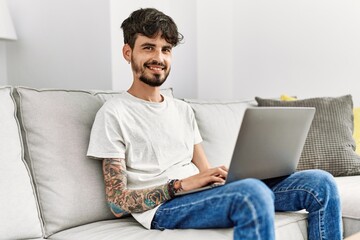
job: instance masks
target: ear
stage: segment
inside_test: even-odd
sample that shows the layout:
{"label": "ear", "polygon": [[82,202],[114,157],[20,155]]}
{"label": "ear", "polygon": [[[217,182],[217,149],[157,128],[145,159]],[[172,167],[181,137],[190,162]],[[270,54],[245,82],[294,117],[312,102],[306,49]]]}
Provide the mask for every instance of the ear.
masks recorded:
{"label": "ear", "polygon": [[126,44],[123,46],[122,53],[123,51],[123,56],[128,63],[132,62],[131,61],[132,50],[130,46],[128,45],[130,44]]}

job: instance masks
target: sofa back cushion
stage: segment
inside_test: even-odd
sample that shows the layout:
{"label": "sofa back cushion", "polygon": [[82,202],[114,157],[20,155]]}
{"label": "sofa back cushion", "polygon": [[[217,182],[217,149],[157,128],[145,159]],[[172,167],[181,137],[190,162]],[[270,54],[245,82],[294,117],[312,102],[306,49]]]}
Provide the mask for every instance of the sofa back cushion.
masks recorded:
{"label": "sofa back cushion", "polygon": [[23,160],[22,145],[18,123],[16,117],[15,103],[12,97],[12,89],[8,87],[4,87],[0,89],[0,179],[0,239],[21,239],[40,238],[42,235],[41,224],[33,188],[27,166]]}
{"label": "sofa back cushion", "polygon": [[19,116],[22,128],[25,148],[25,158],[31,169],[38,194],[40,208],[43,219],[46,237],[65,229],[92,222],[114,218],[107,205],[106,201],[101,162],[86,157],[91,129],[96,113],[106,100],[119,94],[112,92],[98,92],[63,90],[40,90],[20,87],[16,89],[17,93],[16,98],[19,105]]}
{"label": "sofa back cushion", "polygon": [[185,102],[188,102],[194,111],[196,120],[198,124],[199,130],[203,139],[202,145],[204,149],[210,164],[214,167],[222,165],[229,166],[232,156],[233,151],[246,107],[255,107],[256,105],[254,100],[233,100],[235,101],[204,100],[184,99]]}
{"label": "sofa back cushion", "polygon": [[89,160],[86,156],[91,127],[97,111],[102,106],[103,102],[91,93],[84,91],[40,90],[24,88],[17,88],[17,100],[19,107],[19,116],[22,128],[25,148],[25,158],[31,169],[38,195],[40,208],[44,224],[45,236],[47,237],[61,230],[95,221],[114,218],[107,208],[104,196],[104,188],[100,161]]}
{"label": "sofa back cushion", "polygon": [[329,172],[335,176],[347,176],[360,174],[360,156],[355,153],[355,142],[353,138],[353,103],[351,94],[339,97],[320,97],[304,99],[292,101],[280,101],[272,99],[265,99],[258,97],[255,98],[259,105],[265,107],[316,107],[315,115],[304,146],[297,169],[297,170],[316,169],[321,169]]}

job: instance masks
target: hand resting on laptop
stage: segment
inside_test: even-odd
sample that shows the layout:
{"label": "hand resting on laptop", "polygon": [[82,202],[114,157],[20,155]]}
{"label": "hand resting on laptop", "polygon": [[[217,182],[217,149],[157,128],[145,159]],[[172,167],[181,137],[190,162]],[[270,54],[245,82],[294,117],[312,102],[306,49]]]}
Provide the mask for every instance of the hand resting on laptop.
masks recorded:
{"label": "hand resting on laptop", "polygon": [[217,167],[208,169],[190,177],[186,178],[182,180],[181,181],[182,190],[185,192],[189,191],[203,187],[213,184],[221,183],[221,184],[225,183],[226,177],[227,177],[228,169],[224,166],[221,166]]}

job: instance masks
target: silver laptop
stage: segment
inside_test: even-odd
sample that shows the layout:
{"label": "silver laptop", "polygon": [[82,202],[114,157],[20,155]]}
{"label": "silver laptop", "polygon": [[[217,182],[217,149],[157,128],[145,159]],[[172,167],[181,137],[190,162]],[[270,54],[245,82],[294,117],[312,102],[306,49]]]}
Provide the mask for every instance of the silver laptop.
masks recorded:
{"label": "silver laptop", "polygon": [[[289,175],[295,172],[309,130],[315,113],[315,108],[291,107],[256,107],[246,109],[244,115],[234,149],[227,178],[225,184],[238,180],[246,178],[255,178],[263,180],[273,178]],[[208,186],[190,191],[177,193],[176,195],[181,195],[204,190],[220,185],[214,184]]]}

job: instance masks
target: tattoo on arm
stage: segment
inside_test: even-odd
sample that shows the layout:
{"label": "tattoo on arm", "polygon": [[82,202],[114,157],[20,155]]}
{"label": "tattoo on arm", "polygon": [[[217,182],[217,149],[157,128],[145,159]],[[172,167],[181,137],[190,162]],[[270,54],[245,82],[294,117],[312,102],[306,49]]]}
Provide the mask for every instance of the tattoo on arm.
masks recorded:
{"label": "tattoo on arm", "polygon": [[106,193],[107,200],[111,210],[116,217],[120,217],[127,213],[131,213],[142,212],[153,208],[171,198],[168,191],[168,183],[160,186],[144,189],[135,190],[127,189],[127,181],[126,166],[125,159],[103,159],[103,171],[105,183]]}

